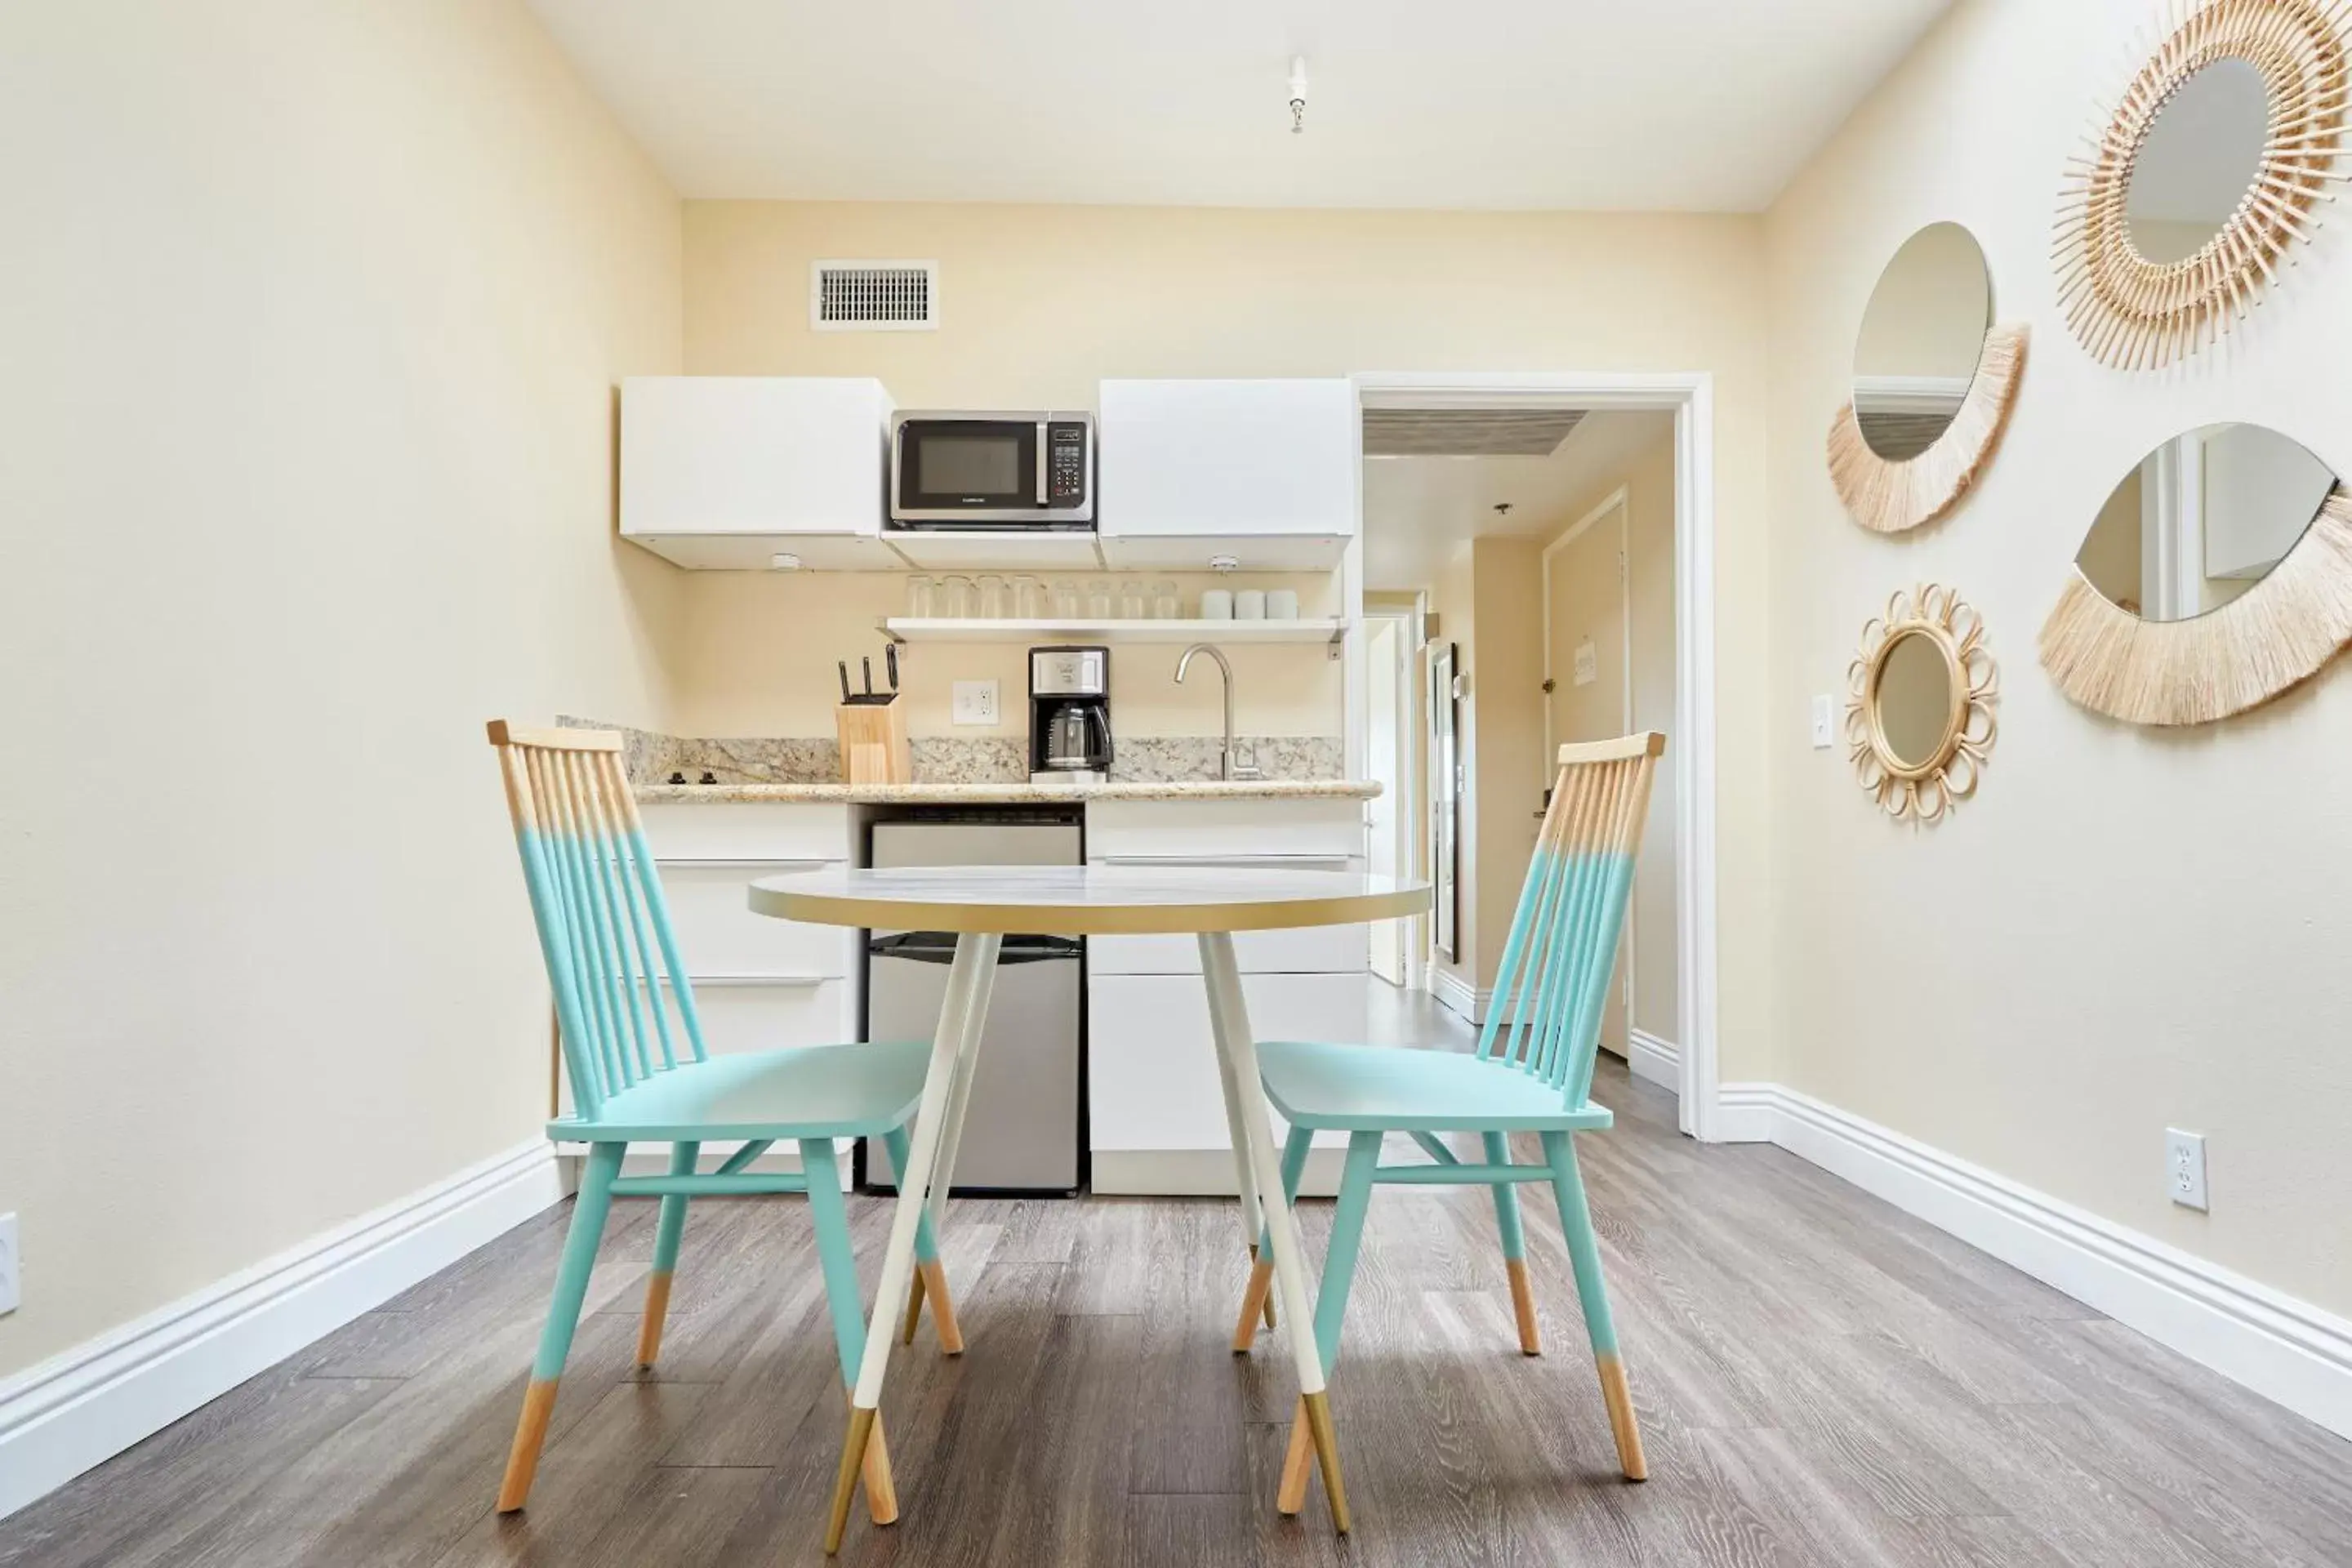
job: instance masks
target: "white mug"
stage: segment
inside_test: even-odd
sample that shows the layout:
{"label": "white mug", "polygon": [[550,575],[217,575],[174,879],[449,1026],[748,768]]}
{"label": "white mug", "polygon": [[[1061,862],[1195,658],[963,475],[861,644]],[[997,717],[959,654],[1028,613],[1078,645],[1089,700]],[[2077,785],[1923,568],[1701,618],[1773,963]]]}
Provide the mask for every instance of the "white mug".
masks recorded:
{"label": "white mug", "polygon": [[1222,589],[1204,590],[1201,598],[1201,618],[1207,620],[1228,620],[1234,618],[1234,596],[1229,591]]}
{"label": "white mug", "polygon": [[1267,601],[1265,593],[1261,589],[1251,588],[1238,591],[1234,596],[1234,616],[1236,620],[1263,621],[1266,616]]}
{"label": "white mug", "polygon": [[1276,620],[1296,620],[1299,616],[1299,603],[1297,592],[1288,589],[1277,589],[1267,592],[1265,603],[1266,618]]}

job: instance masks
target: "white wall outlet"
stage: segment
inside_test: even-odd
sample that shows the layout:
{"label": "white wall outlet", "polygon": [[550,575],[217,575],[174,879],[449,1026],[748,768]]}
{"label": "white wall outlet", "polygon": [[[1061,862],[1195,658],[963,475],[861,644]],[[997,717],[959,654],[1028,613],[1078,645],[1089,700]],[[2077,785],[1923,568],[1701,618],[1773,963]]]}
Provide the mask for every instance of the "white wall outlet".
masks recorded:
{"label": "white wall outlet", "polygon": [[2202,1212],[2209,1210],[2205,1136],[2176,1129],[2167,1129],[2168,1194],[2174,1204]]}
{"label": "white wall outlet", "polygon": [[1817,694],[1811,699],[1811,743],[1814,749],[1829,749],[1833,743],[1833,709],[1832,697],[1827,694]]}
{"label": "white wall outlet", "polygon": [[21,1304],[21,1272],[17,1215],[12,1213],[0,1215],[0,1316],[15,1311]]}
{"label": "white wall outlet", "polygon": [[954,681],[952,687],[952,723],[956,725],[993,726],[1000,722],[999,680],[994,679]]}

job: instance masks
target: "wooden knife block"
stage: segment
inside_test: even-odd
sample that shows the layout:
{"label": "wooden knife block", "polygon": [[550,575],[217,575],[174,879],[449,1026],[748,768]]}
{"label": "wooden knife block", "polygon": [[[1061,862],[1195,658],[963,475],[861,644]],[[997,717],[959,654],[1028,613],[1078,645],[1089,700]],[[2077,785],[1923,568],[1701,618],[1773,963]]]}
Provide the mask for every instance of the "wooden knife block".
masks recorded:
{"label": "wooden knife block", "polygon": [[836,724],[844,782],[852,784],[902,784],[913,783],[910,749],[906,729],[904,700],[881,704],[846,704],[836,707]]}

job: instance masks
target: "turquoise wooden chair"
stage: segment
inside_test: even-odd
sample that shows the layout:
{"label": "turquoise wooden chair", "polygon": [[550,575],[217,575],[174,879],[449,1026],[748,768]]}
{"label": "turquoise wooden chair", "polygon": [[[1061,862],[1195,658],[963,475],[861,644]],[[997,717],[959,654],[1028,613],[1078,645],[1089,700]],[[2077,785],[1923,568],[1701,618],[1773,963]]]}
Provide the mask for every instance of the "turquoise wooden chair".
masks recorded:
{"label": "turquoise wooden chair", "polygon": [[[880,1136],[900,1169],[923,1086],[930,1042],[807,1047],[710,1058],[651,853],[620,763],[621,736],[609,731],[540,729],[490,722],[554,1003],[573,1111],[549,1122],[550,1138],[591,1148],[497,1507],[505,1513],[525,1505],[613,1197],[653,1194],[661,1200],[636,1362],[649,1367],[656,1359],[689,1197],[806,1192],[845,1387],[854,1381],[864,1350],[866,1321],[835,1157],[835,1139]],[[962,1348],[928,1217],[918,1234],[917,1253],[944,1352]],[[871,1518],[888,1524],[898,1513],[878,1419],[863,1473]],[[623,1158],[633,1142],[670,1145],[667,1175],[622,1176]],[[747,1168],[777,1142],[797,1142],[802,1173],[753,1173]],[[698,1169],[703,1142],[741,1139],[741,1146],[709,1173]]]}
{"label": "turquoise wooden chair", "polygon": [[[1654,767],[1665,738],[1650,732],[1616,741],[1559,748],[1559,771],[1502,956],[1493,1005],[1475,1054],[1303,1042],[1265,1042],[1259,1047],[1264,1089],[1290,1126],[1282,1167],[1286,1200],[1294,1198],[1315,1131],[1345,1130],[1350,1136],[1316,1308],[1315,1331],[1327,1372],[1335,1360],[1370,1191],[1375,1184],[1484,1184],[1492,1188],[1522,1352],[1540,1352],[1515,1185],[1547,1180],[1552,1186],[1622,1468],[1628,1479],[1645,1479],[1647,1468],[1608,1303],[1595,1236],[1571,1135],[1611,1126],[1612,1112],[1588,1100],[1602,1014],[1612,974]],[[1277,1500],[1282,1512],[1296,1513],[1303,1504],[1311,1458],[1297,1421]],[[1234,1339],[1236,1352],[1250,1349],[1272,1270],[1263,1263],[1254,1267]],[[1386,1166],[1379,1162],[1384,1133],[1407,1132],[1434,1163]],[[1543,1163],[1513,1163],[1507,1141],[1512,1131],[1539,1133]],[[1441,1138],[1445,1131],[1480,1134],[1484,1163],[1463,1163]]]}

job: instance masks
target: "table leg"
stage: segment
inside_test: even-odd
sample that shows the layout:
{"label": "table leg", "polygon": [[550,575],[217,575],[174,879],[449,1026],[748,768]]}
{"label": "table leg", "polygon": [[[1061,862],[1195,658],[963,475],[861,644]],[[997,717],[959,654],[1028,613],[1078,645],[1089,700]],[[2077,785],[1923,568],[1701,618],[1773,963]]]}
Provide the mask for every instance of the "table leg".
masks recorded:
{"label": "table leg", "polygon": [[1326,1392],[1324,1372],[1307,1296],[1305,1263],[1291,1207],[1278,1199],[1282,1187],[1270,1121],[1262,1089],[1258,1060],[1230,934],[1212,931],[1198,937],[1215,1043],[1228,1065],[1223,1082],[1229,1099],[1229,1117],[1241,1127],[1259,1192],[1273,1195],[1263,1205],[1265,1229],[1273,1252],[1273,1267],[1297,1365],[1301,1399],[1300,1421],[1305,1421],[1319,1464],[1335,1527],[1342,1534],[1349,1530],[1349,1516]]}
{"label": "table leg", "polygon": [[[957,1059],[940,1147],[925,1205],[934,1238],[943,1238],[945,1212],[975,1074],[978,1055],[991,998],[996,965],[992,958],[971,1004],[977,1020],[971,1030],[969,1042]],[[908,1293],[903,1342],[912,1343],[925,1293],[929,1293],[944,1354],[960,1354],[963,1349],[942,1260],[936,1258],[919,1263]],[[877,1310],[885,1298],[877,1298]]]}
{"label": "table leg", "polygon": [[[1256,1273],[1265,1267],[1258,1255],[1263,1225],[1261,1198],[1241,1119],[1240,1105],[1230,1057],[1222,1047],[1215,1051],[1228,1127],[1229,1143],[1234,1159],[1241,1222],[1243,1226],[1244,1247],[1253,1267],[1252,1292],[1257,1288]],[[1273,1326],[1271,1296],[1265,1297],[1268,1327]]]}
{"label": "table leg", "polygon": [[898,1171],[899,1188],[876,1298],[876,1321],[869,1323],[853,1395],[849,1424],[837,1472],[825,1538],[826,1554],[838,1552],[867,1443],[876,1423],[893,1336],[884,1313],[907,1291],[913,1270],[915,1241],[941,1144],[958,1065],[971,1051],[981,1031],[1002,938],[994,933],[965,933],[960,936],[905,1169]]}

